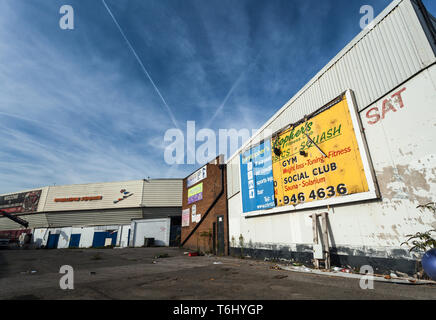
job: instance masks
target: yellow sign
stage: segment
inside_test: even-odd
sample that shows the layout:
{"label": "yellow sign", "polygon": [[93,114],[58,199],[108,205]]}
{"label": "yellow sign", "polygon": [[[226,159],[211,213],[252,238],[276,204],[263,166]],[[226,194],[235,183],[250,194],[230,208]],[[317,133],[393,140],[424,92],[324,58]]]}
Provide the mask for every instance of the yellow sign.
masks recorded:
{"label": "yellow sign", "polygon": [[277,206],[294,205],[348,195],[358,193],[367,192],[369,189],[347,101],[345,95],[335,101],[332,106],[326,108],[311,118],[305,119],[299,124],[280,133],[272,139],[273,151],[273,171],[275,194]]}

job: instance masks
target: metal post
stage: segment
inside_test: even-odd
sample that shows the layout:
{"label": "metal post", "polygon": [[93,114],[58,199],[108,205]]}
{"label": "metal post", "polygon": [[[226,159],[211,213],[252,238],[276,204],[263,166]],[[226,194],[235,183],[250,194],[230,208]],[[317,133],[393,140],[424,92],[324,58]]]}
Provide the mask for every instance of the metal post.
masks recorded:
{"label": "metal post", "polygon": [[[313,237],[313,245],[318,244],[318,239],[317,222],[317,216],[316,214],[312,214],[311,217],[312,217],[312,221]],[[318,269],[319,267],[319,261],[318,259],[314,259],[314,263],[316,268]]]}
{"label": "metal post", "polygon": [[321,214],[322,218],[322,232],[324,248],[325,260],[325,267],[326,269],[330,269],[330,261],[329,242],[328,236],[327,217],[327,212],[324,212]]}

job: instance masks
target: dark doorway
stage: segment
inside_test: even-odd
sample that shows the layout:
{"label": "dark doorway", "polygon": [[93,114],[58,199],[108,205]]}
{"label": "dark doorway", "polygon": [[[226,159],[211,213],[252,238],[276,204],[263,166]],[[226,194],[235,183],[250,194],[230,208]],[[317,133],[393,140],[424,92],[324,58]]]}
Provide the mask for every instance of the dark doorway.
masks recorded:
{"label": "dark doorway", "polygon": [[216,242],[217,234],[216,232],[217,224],[216,222],[213,222],[213,230],[212,228],[213,232],[212,236],[213,246],[213,254],[216,255],[217,255],[217,240]]}
{"label": "dark doorway", "polygon": [[181,235],[181,216],[173,216],[169,218],[171,218],[170,235],[170,246],[178,246],[180,245]]}
{"label": "dark doorway", "polygon": [[69,245],[69,248],[78,248],[80,243],[81,234],[71,234]]}
{"label": "dark doorway", "polygon": [[117,232],[113,231],[106,231],[102,232],[95,232],[94,234],[92,247],[96,248],[100,247],[104,247],[106,242],[106,238],[111,238],[111,245],[114,246],[116,245],[117,236]]}
{"label": "dark doorway", "polygon": [[58,247],[59,237],[61,235],[57,234],[50,234],[48,238],[47,244],[47,248],[50,249],[54,249]]}
{"label": "dark doorway", "polygon": [[224,255],[225,249],[225,241],[224,222],[224,216],[222,215],[217,217],[217,255]]}

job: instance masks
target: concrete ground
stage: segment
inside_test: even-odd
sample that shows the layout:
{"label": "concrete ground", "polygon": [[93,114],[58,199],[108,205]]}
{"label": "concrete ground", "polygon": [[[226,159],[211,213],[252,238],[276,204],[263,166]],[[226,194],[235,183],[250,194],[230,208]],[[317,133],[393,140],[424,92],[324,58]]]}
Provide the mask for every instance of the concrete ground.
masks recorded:
{"label": "concrete ground", "polygon": [[[374,282],[374,290],[361,290],[358,280],[333,277],[273,269],[274,263],[227,257],[190,257],[184,254],[184,250],[176,248],[126,248],[124,249],[71,249],[49,250],[0,250],[0,299],[152,299],[173,300],[192,299],[213,300],[305,299],[436,299],[436,285],[409,285]],[[74,270],[74,290],[61,290],[59,284],[61,277],[59,270],[62,265],[71,265]],[[166,254],[170,257],[154,258]]]}

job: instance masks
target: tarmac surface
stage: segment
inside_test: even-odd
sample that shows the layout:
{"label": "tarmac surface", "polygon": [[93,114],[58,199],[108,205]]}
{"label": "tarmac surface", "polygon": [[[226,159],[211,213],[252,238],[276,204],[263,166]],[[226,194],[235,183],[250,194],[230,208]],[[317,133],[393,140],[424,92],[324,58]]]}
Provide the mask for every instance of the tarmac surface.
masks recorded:
{"label": "tarmac surface", "polygon": [[[86,299],[99,300],[103,299],[190,300],[263,300],[350,299],[354,300],[405,299],[436,299],[436,285],[414,285],[374,282],[374,290],[360,288],[358,279],[350,279],[273,269],[275,263],[230,257],[203,256],[191,257],[184,254],[185,250],[177,248],[126,248],[115,249],[0,250],[0,299]],[[60,280],[64,275],[59,273],[61,265],[70,265],[74,271],[74,290],[64,290],[60,289]]]}

